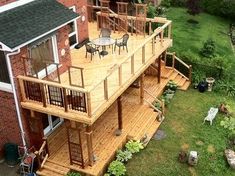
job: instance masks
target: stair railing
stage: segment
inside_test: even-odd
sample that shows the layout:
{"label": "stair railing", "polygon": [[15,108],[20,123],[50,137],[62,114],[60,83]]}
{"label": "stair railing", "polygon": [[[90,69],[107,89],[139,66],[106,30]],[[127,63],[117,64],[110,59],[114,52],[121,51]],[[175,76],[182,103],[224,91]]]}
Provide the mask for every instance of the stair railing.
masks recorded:
{"label": "stair railing", "polygon": [[172,68],[176,71],[187,80],[191,82],[192,80],[192,65],[190,65],[186,64],[186,63],[176,56],[174,52],[172,53],[170,53],[168,52],[164,60],[165,62],[165,66],[168,67]]}
{"label": "stair railing", "polygon": [[158,98],[150,93],[147,89],[144,89],[144,92],[148,94],[153,100],[153,102],[155,102],[159,103],[161,110],[157,108],[152,104],[154,103],[149,102],[146,98],[145,100],[151,107],[159,113],[163,115],[164,115],[165,111],[165,105],[164,101],[162,101]]}
{"label": "stair railing", "polygon": [[48,143],[46,138],[43,138],[43,142],[39,150],[35,152],[38,163],[39,169],[43,168],[45,163],[49,156]]}

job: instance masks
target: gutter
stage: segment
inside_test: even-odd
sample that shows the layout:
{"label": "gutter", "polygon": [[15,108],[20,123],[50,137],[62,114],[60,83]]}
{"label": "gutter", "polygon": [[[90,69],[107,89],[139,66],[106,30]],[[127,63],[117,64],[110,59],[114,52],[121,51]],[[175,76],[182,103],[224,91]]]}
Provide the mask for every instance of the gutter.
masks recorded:
{"label": "gutter", "polygon": [[14,97],[14,100],[16,107],[17,116],[19,124],[21,136],[25,152],[26,150],[26,142],[24,137],[25,133],[23,127],[22,119],[20,110],[19,105],[18,97],[17,96],[16,89],[14,81],[14,77],[13,74],[10,60],[10,56],[12,56],[20,53],[20,49],[17,50],[17,51],[10,53],[6,54],[6,58],[8,70],[11,84]]}

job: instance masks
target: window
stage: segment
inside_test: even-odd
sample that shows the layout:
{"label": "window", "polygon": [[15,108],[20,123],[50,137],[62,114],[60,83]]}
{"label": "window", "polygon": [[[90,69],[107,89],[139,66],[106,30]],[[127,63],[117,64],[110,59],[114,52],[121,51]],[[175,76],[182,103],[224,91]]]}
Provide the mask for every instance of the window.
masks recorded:
{"label": "window", "polygon": [[9,76],[8,72],[7,65],[4,52],[2,51],[0,51],[0,82],[7,83],[9,84],[10,82]]}
{"label": "window", "polygon": [[44,131],[44,135],[49,135],[49,134],[63,123],[63,119],[56,116],[50,115],[48,115],[48,118],[42,118],[42,122]]}
{"label": "window", "polygon": [[[74,48],[74,46],[78,44],[78,40],[77,29],[77,22],[75,19],[74,21],[68,24],[70,28],[69,36],[69,40],[70,48]],[[72,11],[76,12],[76,10],[75,6],[74,6],[69,9],[74,10]]]}
{"label": "window", "polygon": [[3,51],[0,51],[0,90],[10,92],[12,92],[12,87],[11,87],[9,75],[6,61],[5,55]]}
{"label": "window", "polygon": [[[32,75],[34,75],[37,73],[40,78],[44,77],[46,75],[45,70],[46,62],[47,64],[52,63],[57,63],[59,62],[58,57],[58,52],[57,47],[56,36],[54,36],[50,38],[38,43],[30,48],[30,57],[32,58],[31,63],[32,68],[31,69]],[[55,69],[55,65],[49,65],[47,68],[49,72],[50,73],[54,71]]]}

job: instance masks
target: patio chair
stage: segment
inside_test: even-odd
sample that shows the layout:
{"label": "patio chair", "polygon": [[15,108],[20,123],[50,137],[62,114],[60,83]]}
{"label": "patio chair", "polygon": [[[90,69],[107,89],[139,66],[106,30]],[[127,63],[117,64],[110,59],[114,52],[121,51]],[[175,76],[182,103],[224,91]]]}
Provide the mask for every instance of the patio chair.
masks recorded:
{"label": "patio chair", "polygon": [[98,48],[94,48],[91,43],[87,43],[86,45],[85,43],[86,51],[86,56],[85,56],[87,59],[87,53],[90,53],[91,55],[91,61],[92,59],[92,58],[94,54],[94,53],[98,52],[99,56],[100,59],[100,53]]}
{"label": "patio chair", "polygon": [[111,34],[111,30],[107,28],[102,28],[100,32],[99,38],[100,37],[109,37],[110,39]]}
{"label": "patio chair", "polygon": [[122,38],[116,39],[115,44],[114,50],[116,51],[116,46],[120,47],[119,48],[119,56],[120,54],[120,49],[122,46],[124,50],[124,47],[126,47],[126,51],[128,52],[127,43],[129,38],[129,34],[124,34]]}

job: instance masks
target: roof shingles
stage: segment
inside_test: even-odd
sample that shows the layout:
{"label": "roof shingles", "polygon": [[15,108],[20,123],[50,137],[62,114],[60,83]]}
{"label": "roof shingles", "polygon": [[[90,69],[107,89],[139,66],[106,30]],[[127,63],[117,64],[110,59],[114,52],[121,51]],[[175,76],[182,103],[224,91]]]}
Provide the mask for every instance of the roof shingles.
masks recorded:
{"label": "roof shingles", "polygon": [[32,2],[4,12],[0,13],[0,41],[12,49],[17,47],[31,40],[64,24],[69,21],[74,19],[79,16],[71,10],[59,3],[55,0],[37,0]]}

